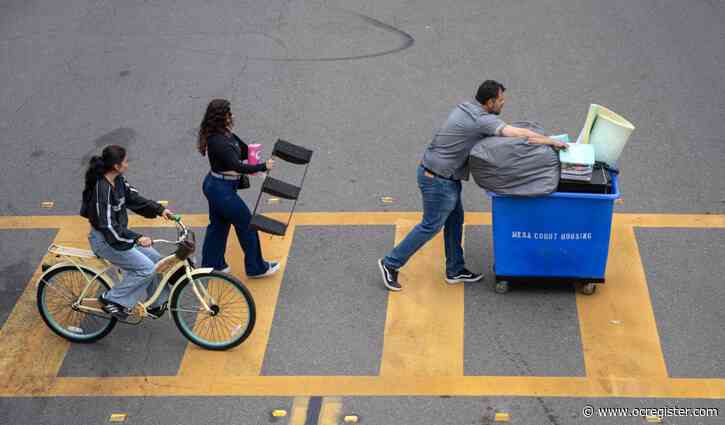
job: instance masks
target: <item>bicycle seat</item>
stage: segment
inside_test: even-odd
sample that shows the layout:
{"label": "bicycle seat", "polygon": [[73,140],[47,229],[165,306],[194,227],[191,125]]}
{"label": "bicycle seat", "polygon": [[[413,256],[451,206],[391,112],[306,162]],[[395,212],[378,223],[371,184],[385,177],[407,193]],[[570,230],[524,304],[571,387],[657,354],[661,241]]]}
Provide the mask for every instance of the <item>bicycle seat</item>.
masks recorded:
{"label": "bicycle seat", "polygon": [[68,247],[52,244],[48,249],[49,253],[65,256],[75,257],[82,258],[100,258],[93,251],[72,247]]}

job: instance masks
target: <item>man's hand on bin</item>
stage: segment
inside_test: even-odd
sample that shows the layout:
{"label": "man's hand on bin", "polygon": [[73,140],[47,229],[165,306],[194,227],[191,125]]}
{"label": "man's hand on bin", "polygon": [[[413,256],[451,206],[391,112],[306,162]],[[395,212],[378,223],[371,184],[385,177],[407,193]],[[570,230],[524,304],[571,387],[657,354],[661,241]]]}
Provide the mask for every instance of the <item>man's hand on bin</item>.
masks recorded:
{"label": "man's hand on bin", "polygon": [[534,144],[540,144],[549,145],[558,150],[566,150],[569,144],[563,143],[527,129],[518,128],[507,125],[501,130],[501,135],[508,137],[523,137],[527,138],[528,142]]}
{"label": "man's hand on bin", "polygon": [[529,143],[538,144],[548,145],[552,147],[556,150],[565,150],[568,148],[568,144],[550,138],[545,136],[538,135],[535,137],[529,137],[528,139]]}
{"label": "man's hand on bin", "polygon": [[560,142],[556,140],[552,139],[548,138],[551,142],[552,143],[548,143],[556,150],[564,150],[568,149],[568,144],[566,143]]}

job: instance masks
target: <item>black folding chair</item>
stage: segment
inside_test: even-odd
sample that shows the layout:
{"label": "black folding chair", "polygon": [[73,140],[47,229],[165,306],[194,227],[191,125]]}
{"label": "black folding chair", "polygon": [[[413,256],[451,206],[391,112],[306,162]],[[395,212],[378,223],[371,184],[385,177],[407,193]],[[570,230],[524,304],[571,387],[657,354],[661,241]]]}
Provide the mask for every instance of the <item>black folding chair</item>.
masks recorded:
{"label": "black folding chair", "polygon": [[[313,151],[280,139],[275,144],[274,148],[271,155],[289,163],[299,165],[305,165],[305,169],[299,187],[274,178],[270,176],[270,172],[268,172],[260,191],[254,210],[250,225],[251,228],[273,235],[284,236],[291,220],[305,179]],[[258,210],[263,193],[282,198],[294,201],[293,205],[286,223],[268,217],[258,212]]]}

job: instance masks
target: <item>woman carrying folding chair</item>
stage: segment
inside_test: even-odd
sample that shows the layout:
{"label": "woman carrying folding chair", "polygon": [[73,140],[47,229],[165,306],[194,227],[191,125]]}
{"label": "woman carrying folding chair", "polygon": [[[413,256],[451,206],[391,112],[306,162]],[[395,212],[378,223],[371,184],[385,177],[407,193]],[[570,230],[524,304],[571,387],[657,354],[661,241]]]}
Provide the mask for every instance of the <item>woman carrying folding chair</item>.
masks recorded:
{"label": "woman carrying folding chair", "polygon": [[263,163],[252,165],[242,163],[248,156],[248,146],[232,132],[234,122],[229,101],[224,99],[213,99],[209,104],[200,126],[197,147],[202,156],[208,156],[211,169],[204,179],[203,192],[208,201],[210,223],[207,228],[202,249],[202,267],[209,267],[226,272],[230,270],[225,258],[225,252],[230,226],[233,225],[245,257],[244,261],[247,278],[262,278],[276,273],[280,267],[278,262],[269,262],[264,260],[257,231],[248,227],[252,216],[250,210],[236,191],[250,187],[247,174],[269,171],[275,163],[270,159]]}

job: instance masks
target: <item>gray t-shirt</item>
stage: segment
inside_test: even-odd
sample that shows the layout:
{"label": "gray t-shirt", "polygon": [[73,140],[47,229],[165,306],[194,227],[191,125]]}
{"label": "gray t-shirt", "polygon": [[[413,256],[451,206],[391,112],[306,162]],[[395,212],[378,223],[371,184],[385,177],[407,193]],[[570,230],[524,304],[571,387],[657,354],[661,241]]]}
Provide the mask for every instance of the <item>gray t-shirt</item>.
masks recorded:
{"label": "gray t-shirt", "polygon": [[424,153],[422,163],[424,167],[441,176],[457,180],[469,180],[468,158],[471,150],[482,138],[490,136],[500,136],[502,130],[506,125],[497,115],[488,113],[478,101],[472,101],[458,104],[449,115],[445,123],[434,135],[433,140]]}

